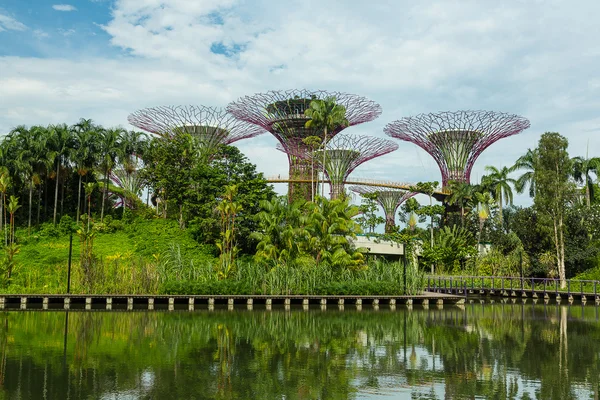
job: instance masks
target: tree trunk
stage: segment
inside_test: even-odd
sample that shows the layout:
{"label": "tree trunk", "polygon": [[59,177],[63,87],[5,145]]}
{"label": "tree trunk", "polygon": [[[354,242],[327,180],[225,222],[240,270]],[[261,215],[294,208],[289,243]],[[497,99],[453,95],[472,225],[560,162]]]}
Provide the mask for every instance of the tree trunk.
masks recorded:
{"label": "tree trunk", "polygon": [[104,213],[105,203],[105,199],[107,195],[108,187],[108,176],[109,172],[110,171],[106,170],[104,183],[104,187],[102,199],[101,212],[101,222],[103,222]]}
{"label": "tree trunk", "polygon": [[432,205],[432,196],[433,195],[429,194],[430,206],[430,243],[432,250],[434,246],[434,234],[433,221],[434,219]]}
{"label": "tree trunk", "polygon": [[554,239],[555,245],[556,255],[556,259],[557,271],[559,275],[561,289],[566,286],[565,279],[566,279],[563,268],[562,269],[561,257],[560,244],[558,231],[557,220],[555,216],[553,216]]}
{"label": "tree trunk", "polygon": [[76,213],[76,221],[78,224],[80,215],[81,195],[82,176],[81,174],[79,175],[78,190],[77,210]]}
{"label": "tree trunk", "polygon": [[585,181],[586,189],[586,204],[588,209],[590,208],[591,204],[589,182],[588,183],[588,178],[586,175],[586,183]]}
{"label": "tree trunk", "polygon": [[29,203],[28,222],[28,236],[30,235],[31,225],[32,206],[33,196],[33,178],[30,183],[29,194]]}
{"label": "tree trunk", "polygon": [[37,215],[37,220],[36,225],[39,226],[40,224],[40,219],[41,209],[42,203],[41,205],[42,193],[42,186],[40,183],[38,190],[38,196]]}
{"label": "tree trunk", "polygon": [[325,171],[326,155],[327,149],[326,151],[327,141],[327,128],[326,126],[324,130],[323,151],[323,155],[322,176],[323,179],[322,184],[322,192],[321,194],[324,198],[325,188]]}
{"label": "tree trunk", "polygon": [[565,255],[564,232],[563,220],[562,213],[559,217],[559,228],[560,250],[561,254],[560,263],[561,272],[558,274],[562,274],[561,279],[561,288],[564,288],[566,285],[566,276]]}
{"label": "tree trunk", "polygon": [[502,202],[503,204],[503,199],[502,192],[500,192],[498,198],[498,207],[499,217],[499,221],[501,224],[501,228],[502,230],[503,214],[503,207]]}
{"label": "tree trunk", "polygon": [[57,162],[56,179],[55,192],[54,211],[53,222],[55,226],[56,224],[57,215],[58,197],[59,178],[60,166],[60,157],[59,157]]}
{"label": "tree trunk", "polygon": [[62,218],[64,210],[64,201],[65,187],[67,182],[66,178],[65,181],[61,186],[61,194],[60,207],[59,220]]}
{"label": "tree trunk", "polygon": [[4,228],[5,223],[4,214],[4,194],[3,192],[0,196],[0,231],[1,229],[4,235],[5,229]]}

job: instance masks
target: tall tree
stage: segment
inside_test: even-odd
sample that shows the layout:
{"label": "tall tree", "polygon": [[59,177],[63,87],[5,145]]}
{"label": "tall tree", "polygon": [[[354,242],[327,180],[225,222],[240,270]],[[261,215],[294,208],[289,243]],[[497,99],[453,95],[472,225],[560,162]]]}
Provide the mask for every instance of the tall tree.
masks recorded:
{"label": "tall tree", "polygon": [[422,192],[427,194],[429,198],[429,210],[428,208],[430,219],[430,245],[433,249],[434,243],[434,210],[432,202],[432,196],[436,189],[439,184],[436,180],[432,182],[418,182],[415,188],[415,192],[416,191]]}
{"label": "tall tree", "polygon": [[511,168],[511,170],[525,170],[525,172],[516,180],[515,187],[518,193],[522,193],[528,185],[529,189],[529,194],[531,198],[535,197],[536,191],[536,172],[538,160],[538,149],[533,149],[535,150],[528,149],[525,154],[517,159],[515,163]]}
{"label": "tall tree", "polygon": [[101,221],[102,223],[105,211],[105,202],[108,195],[108,187],[109,177],[119,155],[121,150],[120,142],[125,130],[122,128],[110,128],[102,131],[100,137],[100,154],[101,152],[100,166],[102,170],[104,184],[102,197],[101,216]]}
{"label": "tall tree", "polygon": [[513,201],[513,194],[511,186],[516,184],[515,179],[509,177],[509,174],[513,172],[514,168],[509,168],[505,166],[499,169],[494,166],[486,166],[485,169],[489,174],[482,177],[482,184],[488,187],[498,207],[498,217],[501,223],[502,222],[503,214],[502,210],[503,208],[503,204],[512,205]]}
{"label": "tall tree", "polygon": [[564,224],[564,216],[567,203],[571,198],[572,190],[572,185],[569,181],[572,163],[567,151],[568,145],[567,139],[555,132],[547,132],[542,135],[538,145],[535,175],[535,193],[534,204],[538,212],[543,215],[547,215],[552,220],[558,274],[560,279],[562,289],[566,286],[565,253]]}
{"label": "tall tree", "polygon": [[459,205],[461,212],[461,225],[464,226],[465,206],[467,202],[473,195],[474,191],[474,187],[468,183],[459,181],[450,181],[449,187],[450,189],[450,194],[447,200],[448,204],[453,205]]}
{"label": "tall tree", "polygon": [[572,158],[572,175],[574,180],[579,184],[583,184],[585,188],[586,207],[590,208],[591,203],[591,199],[594,195],[594,184],[592,176],[589,174],[594,173],[597,177],[600,170],[600,158],[596,157],[577,157]]}
{"label": "tall tree", "polygon": [[322,149],[323,147],[322,172],[323,176],[322,189],[322,196],[325,192],[325,167],[326,165],[328,134],[342,127],[346,127],[350,124],[346,116],[346,108],[336,102],[336,97],[329,97],[325,99],[316,99],[311,101],[309,108],[305,111],[305,115],[311,119],[306,122],[306,127],[317,130],[321,130],[323,134]]}
{"label": "tall tree", "polygon": [[60,170],[71,148],[72,142],[72,136],[69,127],[65,124],[59,124],[48,127],[49,136],[48,138],[52,155],[56,168],[56,173],[55,178],[56,180],[54,205],[53,222],[56,226],[57,219],[58,201],[58,197],[60,178]]}
{"label": "tall tree", "polygon": [[477,214],[479,222],[479,228],[477,240],[478,246],[481,242],[481,238],[483,231],[484,225],[491,213],[490,208],[494,201],[490,193],[486,191],[487,192],[475,192],[473,197],[475,203],[475,207],[477,210]]}
{"label": "tall tree", "polygon": [[360,217],[356,218],[356,221],[360,224],[364,231],[368,231],[370,233],[374,233],[376,227],[381,224],[385,223],[387,221],[382,217],[377,215],[376,213],[378,209],[377,198],[377,193],[361,193],[362,200],[359,209]]}
{"label": "tall tree", "polygon": [[79,222],[81,207],[82,181],[83,177],[88,175],[98,163],[98,136],[102,133],[102,128],[94,124],[92,120],[82,118],[78,123],[73,126],[74,136],[74,150],[70,156],[75,165],[78,176],[78,191],[76,213],[76,221]]}

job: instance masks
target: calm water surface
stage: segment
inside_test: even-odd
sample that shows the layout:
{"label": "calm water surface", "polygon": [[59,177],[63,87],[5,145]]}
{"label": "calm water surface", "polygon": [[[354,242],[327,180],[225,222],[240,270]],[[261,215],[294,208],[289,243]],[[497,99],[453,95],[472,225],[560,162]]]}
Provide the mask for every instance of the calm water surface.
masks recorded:
{"label": "calm water surface", "polygon": [[597,307],[507,304],[478,305],[408,310],[404,308],[357,311],[355,307],[289,311],[274,309],[194,311],[159,312],[13,311],[0,313],[0,399],[442,399],[598,399],[600,364],[600,325]]}

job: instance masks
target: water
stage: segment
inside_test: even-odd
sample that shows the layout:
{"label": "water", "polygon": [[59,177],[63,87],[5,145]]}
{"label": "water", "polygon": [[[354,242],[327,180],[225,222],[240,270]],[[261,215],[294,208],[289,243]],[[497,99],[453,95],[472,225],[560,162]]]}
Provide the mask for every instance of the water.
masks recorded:
{"label": "water", "polygon": [[120,311],[13,311],[0,313],[0,399],[331,399],[599,399],[600,325],[597,307],[507,304],[470,304],[463,308],[454,306],[392,310],[383,307],[377,311],[346,306],[344,312],[330,306],[326,312],[319,309],[266,310],[256,307],[252,312],[242,309],[162,312]]}

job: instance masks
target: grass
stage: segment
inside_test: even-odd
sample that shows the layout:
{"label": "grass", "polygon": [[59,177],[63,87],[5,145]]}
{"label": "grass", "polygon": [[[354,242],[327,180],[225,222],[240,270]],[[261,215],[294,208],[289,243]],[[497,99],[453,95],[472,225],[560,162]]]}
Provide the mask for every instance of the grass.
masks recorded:
{"label": "grass", "polygon": [[[129,224],[122,224],[118,221],[110,221],[95,235],[94,244],[96,283],[90,287],[85,287],[79,265],[81,249],[81,242],[77,234],[73,234],[72,263],[72,292],[133,293],[151,289],[158,290],[160,266],[168,264],[174,253],[188,264],[211,264],[214,259],[214,249],[210,246],[200,245],[185,231],[180,230],[176,221],[160,219],[138,220]],[[10,293],[64,293],[66,289],[69,249],[69,237],[65,229],[55,228],[50,224],[46,224],[29,235],[25,229],[18,230],[19,253],[15,257],[15,267],[10,285],[0,290]],[[151,279],[156,282],[141,282],[140,279]]]}
{"label": "grass", "polygon": [[[423,274],[407,267],[407,287],[403,288],[404,268],[401,263],[371,262],[368,267],[356,270],[348,269],[335,270],[326,265],[310,263],[296,267],[258,263],[248,256],[239,259],[227,279],[219,279],[216,269],[215,247],[199,244],[185,230],[181,230],[176,221],[160,219],[138,220],[126,224],[119,220],[107,218],[103,224],[96,224],[96,233],[93,243],[93,256],[86,273],[80,263],[82,245],[79,235],[73,234],[73,249],[71,281],[71,293],[140,294],[265,294],[398,295],[407,293],[416,294],[422,291],[424,283]],[[16,232],[20,249],[15,258],[15,267],[10,283],[2,285],[0,291],[6,293],[66,293],[70,221],[66,220],[57,226],[46,224],[28,235],[26,230],[21,229]]]}

